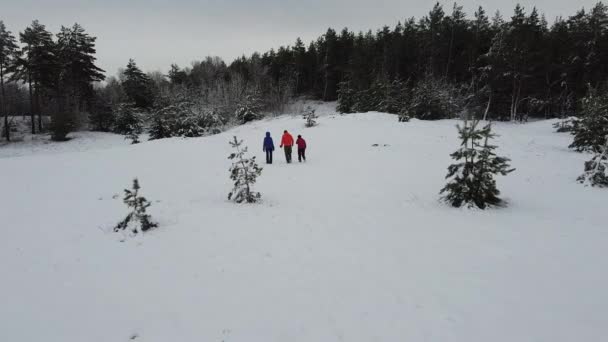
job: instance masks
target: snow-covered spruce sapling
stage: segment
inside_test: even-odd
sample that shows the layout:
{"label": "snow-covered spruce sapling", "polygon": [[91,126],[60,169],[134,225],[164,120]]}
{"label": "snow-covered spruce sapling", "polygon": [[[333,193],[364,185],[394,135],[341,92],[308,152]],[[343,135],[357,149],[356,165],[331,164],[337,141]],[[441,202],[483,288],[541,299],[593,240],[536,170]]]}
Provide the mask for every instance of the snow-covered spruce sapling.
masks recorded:
{"label": "snow-covered spruce sapling", "polygon": [[604,93],[599,93],[594,89],[590,88],[589,93],[582,101],[582,117],[573,128],[574,139],[572,143],[569,147],[579,151],[589,151],[597,153],[602,151],[602,147],[605,145],[608,134],[608,92]]}
{"label": "snow-covered spruce sapling", "polygon": [[608,186],[608,136],[605,138],[606,142],[602,148],[602,151],[596,153],[594,157],[589,161],[585,162],[585,171],[578,179],[579,182],[586,185],[586,186],[599,187],[603,188]]}
{"label": "snow-covered spruce sapling", "polygon": [[238,203],[255,203],[261,199],[261,195],[259,192],[255,192],[252,188],[256,181],[257,177],[261,175],[262,168],[258,166],[255,160],[256,157],[247,158],[244,153],[247,153],[247,147],[241,147],[243,141],[234,136],[230,144],[236,151],[230,154],[228,159],[232,160],[232,165],[229,170],[230,174],[230,178],[234,181],[234,187],[228,195],[228,199]]}
{"label": "snow-covered spruce sapling", "polygon": [[317,125],[316,119],[319,117],[315,114],[315,109],[313,109],[309,106],[308,106],[305,111],[303,117],[306,122],[305,125],[307,128],[313,127]]}
{"label": "snow-covered spruce sapling", "polygon": [[491,132],[491,124],[488,124],[481,129],[477,128],[479,121],[469,122],[465,121],[463,126],[457,125],[462,146],[455,152],[450,155],[457,163],[450,165],[446,178],[450,181],[441,191],[444,200],[454,207],[459,207],[466,205],[470,207],[475,206],[484,209],[492,205],[500,205],[503,201],[498,197],[500,193],[496,186],[494,176],[498,174],[505,175],[515,170],[509,167],[509,159],[498,156],[494,153],[496,146],[489,144],[489,140],[497,136]]}
{"label": "snow-covered spruce sapling", "polygon": [[405,107],[403,107],[400,111],[400,112],[398,116],[398,121],[401,122],[409,122],[411,119],[411,114],[409,108]]}
{"label": "snow-covered spruce sapling", "polygon": [[139,195],[140,186],[137,178],[135,178],[133,182],[133,186],[131,190],[127,189],[124,190],[125,194],[123,201],[132,211],[120,222],[113,228],[115,232],[122,230],[130,229],[135,234],[149,230],[158,226],[158,224],[152,221],[150,215],[145,212],[150,205],[150,202],[144,197]]}
{"label": "snow-covered spruce sapling", "polygon": [[125,138],[131,140],[131,144],[136,144],[140,143],[139,138],[139,134],[134,131],[132,131],[126,135]]}

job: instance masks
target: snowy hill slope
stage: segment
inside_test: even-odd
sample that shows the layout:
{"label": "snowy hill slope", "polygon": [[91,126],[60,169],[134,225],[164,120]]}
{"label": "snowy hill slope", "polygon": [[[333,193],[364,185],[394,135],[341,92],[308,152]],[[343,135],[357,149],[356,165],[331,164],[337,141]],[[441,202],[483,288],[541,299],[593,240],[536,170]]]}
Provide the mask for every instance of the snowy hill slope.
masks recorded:
{"label": "snowy hill slope", "polygon": [[[452,151],[457,148],[456,121],[398,123],[393,115],[369,113],[344,116],[323,116],[318,127],[305,129],[301,118],[284,117],[252,123],[216,136],[197,139],[168,139],[131,146],[117,143],[84,151],[1,158],[0,237],[0,341],[273,341],[602,341],[608,334],[608,257],[607,191],[585,188],[575,182],[588,156],[568,151],[569,135],[553,133],[548,121],[520,125],[497,123],[499,153],[510,157],[516,172],[497,181],[510,207],[486,211],[453,209],[437,201]],[[256,189],[263,194],[263,204],[238,206],[227,201],[229,139],[236,134],[262,162],[261,142],[265,131],[271,131],[277,144],[283,128],[304,136],[309,144],[307,164],[285,164],[280,150],[275,155],[275,165],[265,167]],[[122,191],[137,175],[142,186],[142,194],[154,203],[149,211],[161,227],[145,236],[120,241],[122,236],[109,231],[127,213],[121,201]]]}

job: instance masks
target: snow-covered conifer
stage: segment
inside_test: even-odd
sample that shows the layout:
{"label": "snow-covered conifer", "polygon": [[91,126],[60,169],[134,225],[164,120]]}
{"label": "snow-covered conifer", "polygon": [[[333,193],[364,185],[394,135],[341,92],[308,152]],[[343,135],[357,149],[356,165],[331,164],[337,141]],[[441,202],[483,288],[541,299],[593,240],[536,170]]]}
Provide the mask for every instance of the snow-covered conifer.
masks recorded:
{"label": "snow-covered conifer", "polygon": [[399,122],[409,122],[411,119],[411,115],[409,110],[407,107],[403,107],[400,112],[398,118]]}
{"label": "snow-covered conifer", "polygon": [[584,151],[601,152],[606,142],[606,136],[608,136],[608,93],[600,94],[595,89],[590,89],[589,93],[582,101],[582,117],[578,122],[573,131],[574,139],[570,147],[578,151]]}
{"label": "snow-covered conifer", "polygon": [[256,120],[261,118],[262,102],[260,97],[257,92],[253,92],[246,95],[245,98],[237,107],[235,114],[236,119],[241,123],[246,123],[250,121]]}
{"label": "snow-covered conifer", "polygon": [[447,175],[448,183],[441,191],[444,200],[454,207],[459,207],[466,205],[470,207],[475,206],[484,209],[491,205],[498,205],[503,202],[498,196],[500,192],[497,188],[494,176],[498,174],[505,176],[514,170],[509,165],[509,159],[497,156],[494,152],[496,146],[490,145],[488,141],[497,136],[491,132],[491,123],[481,129],[477,128],[479,121],[469,122],[465,121],[463,126],[458,126],[459,135],[461,140],[461,147],[450,156],[458,162],[449,166]]}
{"label": "snow-covered conifer", "polygon": [[579,182],[587,186],[608,187],[608,137],[607,135],[606,141],[600,152],[597,152],[593,158],[585,163],[585,171],[578,179]]}
{"label": "snow-covered conifer", "polygon": [[305,109],[305,111],[303,117],[306,121],[305,126],[310,128],[316,126],[317,124],[316,120],[318,117],[315,113],[315,109],[314,109],[309,106]]}
{"label": "snow-covered conifer", "polygon": [[230,144],[236,151],[236,152],[231,153],[228,159],[232,160],[232,165],[229,170],[230,174],[230,178],[234,181],[234,187],[228,195],[228,199],[238,203],[246,202],[249,203],[254,203],[260,200],[261,196],[260,192],[255,192],[252,188],[256,181],[257,177],[261,175],[262,169],[257,164],[255,159],[256,157],[247,158],[244,153],[247,153],[247,147],[241,147],[243,141],[234,136]]}
{"label": "snow-covered conifer", "polygon": [[136,177],[133,182],[133,186],[131,190],[127,189],[124,190],[125,194],[123,201],[132,211],[121,221],[113,228],[115,232],[122,230],[130,229],[135,234],[149,230],[158,226],[158,224],[152,221],[150,215],[145,212],[150,205],[150,202],[144,197],[139,195],[140,186]]}
{"label": "snow-covered conifer", "polygon": [[119,103],[114,109],[114,113],[115,119],[113,132],[125,135],[137,134],[138,135],[142,133],[143,128],[142,123],[140,118],[137,114],[133,105],[129,103]]}

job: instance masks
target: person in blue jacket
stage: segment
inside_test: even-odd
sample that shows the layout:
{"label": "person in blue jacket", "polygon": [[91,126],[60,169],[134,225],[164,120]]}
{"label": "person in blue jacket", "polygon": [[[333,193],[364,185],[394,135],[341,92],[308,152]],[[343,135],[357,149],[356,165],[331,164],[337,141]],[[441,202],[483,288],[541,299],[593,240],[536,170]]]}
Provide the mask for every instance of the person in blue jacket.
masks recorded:
{"label": "person in blue jacket", "polygon": [[266,132],[266,136],[263,143],[263,150],[266,154],[266,163],[268,164],[272,164],[272,155],[275,148],[274,147],[273,139],[271,137],[270,132]]}

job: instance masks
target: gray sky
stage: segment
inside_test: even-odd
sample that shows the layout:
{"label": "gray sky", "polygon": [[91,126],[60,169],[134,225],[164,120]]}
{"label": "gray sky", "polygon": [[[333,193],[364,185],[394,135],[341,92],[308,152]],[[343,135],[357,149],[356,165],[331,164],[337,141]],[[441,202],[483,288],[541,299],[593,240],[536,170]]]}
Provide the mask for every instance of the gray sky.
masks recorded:
{"label": "gray sky", "polygon": [[[110,75],[114,75],[119,67],[125,66],[129,58],[134,58],[142,69],[148,71],[159,70],[166,71],[172,62],[186,67],[193,61],[208,55],[220,56],[229,62],[236,57],[256,51],[265,51],[281,45],[292,45],[298,35],[307,44],[331,27],[339,31],[345,26],[355,31],[372,29],[374,31],[384,25],[392,27],[400,20],[414,16],[418,19],[432,8],[434,1],[412,0],[177,0],[170,1],[149,0],[0,0],[0,17],[14,34],[21,31],[36,18],[55,34],[62,25],[69,26],[78,21],[91,35],[97,36],[98,64]],[[505,18],[510,17],[517,1],[529,11],[535,4],[551,24],[556,16],[570,16],[582,7],[591,8],[598,0],[538,0],[534,1],[460,0],[459,4],[463,6],[469,16],[481,4],[490,16],[499,9]],[[454,1],[441,1],[448,13]]]}

